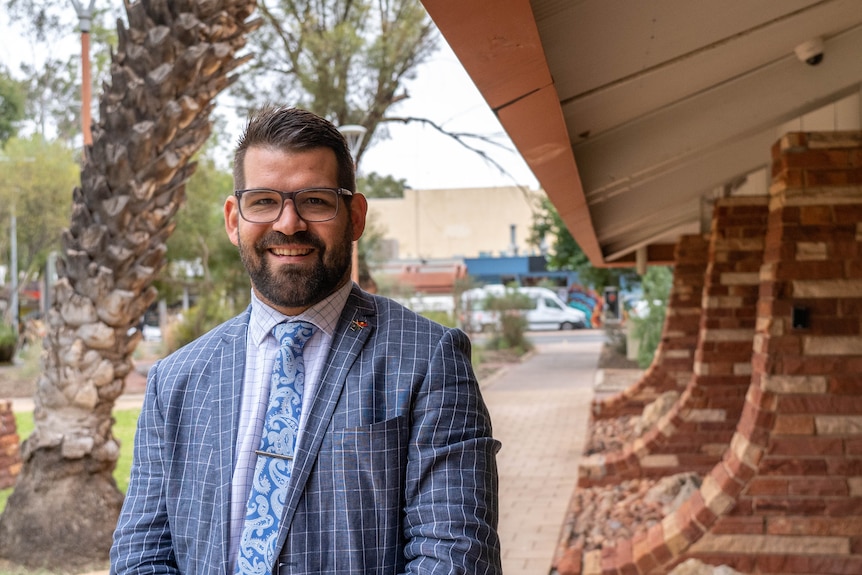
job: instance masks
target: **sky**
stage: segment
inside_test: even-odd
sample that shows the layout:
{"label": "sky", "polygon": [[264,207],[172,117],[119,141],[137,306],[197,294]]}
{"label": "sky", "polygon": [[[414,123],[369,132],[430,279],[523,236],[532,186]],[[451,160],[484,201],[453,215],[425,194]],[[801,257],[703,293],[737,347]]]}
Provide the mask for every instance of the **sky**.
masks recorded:
{"label": "sky", "polygon": [[[452,132],[477,134],[493,140],[497,145],[473,141],[473,145],[482,149],[505,169],[505,173],[453,139],[419,123],[388,125],[388,137],[378,137],[374,146],[366,152],[359,167],[361,174],[374,172],[405,180],[408,186],[415,189],[439,189],[520,185],[535,189],[538,183],[462,66],[444,39],[440,37],[438,50],[424,63],[417,68],[416,78],[407,82],[406,87],[409,97],[389,110],[392,116],[425,118]],[[18,39],[14,27],[10,30],[5,13],[0,13],[0,34],[4,35],[0,48],[0,61],[15,72],[21,59],[31,62],[36,58],[26,41]],[[80,36],[73,34],[54,43],[54,50],[80,50]],[[234,143],[242,126],[238,125],[230,141]]]}
{"label": "sky", "polygon": [[453,132],[468,132],[493,138],[500,146],[490,146],[475,142],[509,173],[502,174],[499,168],[488,163],[473,151],[468,150],[451,138],[420,124],[395,124],[389,127],[390,138],[379,142],[367,152],[360,167],[361,171],[388,174],[405,179],[413,189],[507,186],[515,183],[533,188],[538,187],[535,177],[514,147],[495,116],[450,48],[441,37],[439,50],[417,70],[417,78],[406,85],[410,98],[392,110],[392,115],[425,117]]}

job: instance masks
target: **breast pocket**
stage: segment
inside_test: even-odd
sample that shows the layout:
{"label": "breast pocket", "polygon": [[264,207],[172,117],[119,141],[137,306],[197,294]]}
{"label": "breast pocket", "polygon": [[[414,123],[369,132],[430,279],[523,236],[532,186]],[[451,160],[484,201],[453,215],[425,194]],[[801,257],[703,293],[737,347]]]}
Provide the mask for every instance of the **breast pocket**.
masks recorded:
{"label": "breast pocket", "polygon": [[[351,538],[362,537],[364,541],[351,541],[349,546],[377,555],[371,562],[376,564],[375,572],[386,573],[398,563],[398,554],[393,552],[402,546],[402,522],[404,502],[405,474],[409,436],[408,420],[404,415],[363,427],[343,429],[333,433],[333,475],[340,518],[339,527],[347,530],[341,535]],[[371,559],[366,555],[365,560]]]}
{"label": "breast pocket", "polygon": [[403,476],[406,463],[409,432],[406,416],[400,416],[392,419],[366,426],[345,429],[335,432],[333,436],[333,454],[336,474],[340,475],[342,481],[341,486],[349,492],[360,493],[364,496],[374,494],[375,501],[379,504],[394,501],[400,504],[403,491]]}

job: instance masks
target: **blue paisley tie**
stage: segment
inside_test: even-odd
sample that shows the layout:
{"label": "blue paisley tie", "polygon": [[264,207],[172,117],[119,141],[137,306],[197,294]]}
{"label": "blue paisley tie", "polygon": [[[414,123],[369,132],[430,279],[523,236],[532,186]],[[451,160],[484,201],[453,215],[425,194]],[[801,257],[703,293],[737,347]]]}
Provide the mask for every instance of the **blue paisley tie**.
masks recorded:
{"label": "blue paisley tie", "polygon": [[272,572],[278,552],[275,547],[281,518],[292,468],[300,419],[305,372],[301,350],[314,331],[314,326],[306,322],[291,322],[277,325],[273,331],[281,346],[273,369],[269,403],[263,426],[261,440],[241,538],[235,571],[237,575],[261,575]]}

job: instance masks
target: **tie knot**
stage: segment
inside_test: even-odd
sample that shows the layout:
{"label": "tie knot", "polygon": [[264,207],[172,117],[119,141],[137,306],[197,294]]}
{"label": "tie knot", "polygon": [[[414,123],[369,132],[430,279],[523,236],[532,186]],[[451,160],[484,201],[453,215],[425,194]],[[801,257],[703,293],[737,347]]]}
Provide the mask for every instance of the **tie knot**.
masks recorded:
{"label": "tie knot", "polygon": [[298,321],[278,323],[273,330],[274,335],[282,347],[289,347],[297,351],[301,351],[305,344],[314,332],[315,326],[308,322]]}

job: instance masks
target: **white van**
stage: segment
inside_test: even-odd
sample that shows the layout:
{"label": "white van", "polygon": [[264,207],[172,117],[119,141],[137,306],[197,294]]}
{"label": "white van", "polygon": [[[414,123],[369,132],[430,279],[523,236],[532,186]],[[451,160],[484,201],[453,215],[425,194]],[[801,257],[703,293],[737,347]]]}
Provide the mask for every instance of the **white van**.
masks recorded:
{"label": "white van", "polygon": [[523,299],[527,307],[519,311],[526,317],[528,330],[546,330],[555,329],[564,330],[582,328],[586,326],[586,316],[582,311],[567,306],[551,289],[539,287],[521,287],[507,288],[499,283],[464,291],[461,298],[461,315],[462,327],[468,331],[484,331],[497,328],[499,323],[499,312],[485,309],[489,297],[501,297],[509,293],[517,293],[528,297]]}

